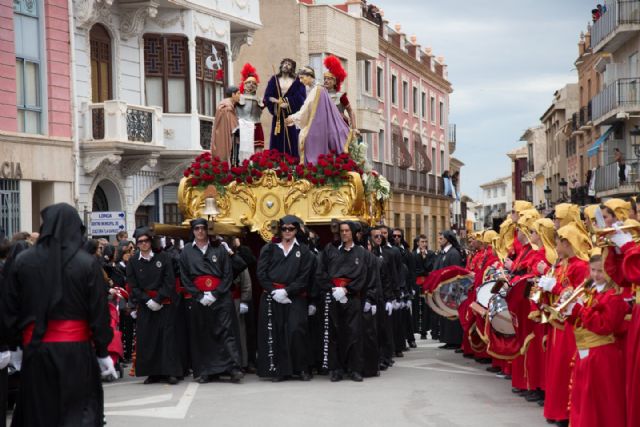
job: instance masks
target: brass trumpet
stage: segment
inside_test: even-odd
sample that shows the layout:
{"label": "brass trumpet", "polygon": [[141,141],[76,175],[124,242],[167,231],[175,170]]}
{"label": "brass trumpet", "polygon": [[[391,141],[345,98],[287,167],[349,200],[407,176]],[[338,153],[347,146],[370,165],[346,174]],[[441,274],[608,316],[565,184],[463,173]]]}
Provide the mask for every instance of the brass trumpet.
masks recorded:
{"label": "brass trumpet", "polygon": [[549,313],[550,320],[557,320],[560,322],[565,322],[567,317],[564,313],[568,307],[580,297],[585,294],[587,288],[584,283],[573,290],[569,296],[565,298],[561,296],[560,300],[558,304],[554,306],[545,306],[545,310]]}
{"label": "brass trumpet", "polygon": [[[618,231],[629,232],[633,234],[634,240],[637,242],[640,235],[640,227],[636,224],[628,224],[618,227],[617,229],[613,227],[601,228],[600,229],[596,228],[592,232],[596,238],[595,245],[601,248],[615,246],[615,245],[607,236]],[[635,233],[631,232],[635,231]]]}

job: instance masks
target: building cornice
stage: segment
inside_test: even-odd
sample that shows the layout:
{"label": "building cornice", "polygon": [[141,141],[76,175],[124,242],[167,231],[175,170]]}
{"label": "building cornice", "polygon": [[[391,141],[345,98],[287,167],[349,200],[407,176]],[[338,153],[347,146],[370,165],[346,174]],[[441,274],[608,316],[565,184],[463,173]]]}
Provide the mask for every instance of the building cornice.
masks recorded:
{"label": "building cornice", "polygon": [[73,148],[73,141],[69,138],[54,137],[41,135],[18,133],[4,131],[0,131],[0,142],[14,143],[19,144],[57,146],[67,148]]}
{"label": "building cornice", "polygon": [[421,62],[416,59],[409,56],[408,53],[381,37],[379,37],[379,44],[380,52],[386,53],[393,57],[396,60],[409,68],[417,74],[434,83],[442,90],[448,93],[452,93],[453,89],[450,82],[429,69]]}
{"label": "building cornice", "polygon": [[250,29],[256,30],[262,28],[262,24],[253,22],[215,9],[209,8],[195,4],[186,0],[168,0],[168,3],[181,7],[181,8],[193,10],[225,20],[242,25]]}

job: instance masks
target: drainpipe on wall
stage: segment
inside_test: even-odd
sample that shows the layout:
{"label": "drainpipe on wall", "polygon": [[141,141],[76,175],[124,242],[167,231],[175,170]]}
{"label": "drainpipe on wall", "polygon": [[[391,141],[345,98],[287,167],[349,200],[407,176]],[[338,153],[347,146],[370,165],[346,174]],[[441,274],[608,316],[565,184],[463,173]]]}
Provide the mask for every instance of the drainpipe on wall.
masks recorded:
{"label": "drainpipe on wall", "polygon": [[79,170],[80,166],[80,156],[79,137],[76,102],[76,73],[75,66],[76,62],[75,47],[75,38],[73,10],[73,0],[67,0],[68,4],[68,10],[70,50],[70,76],[71,82],[70,86],[71,108],[71,119],[73,146],[74,168],[74,175],[73,198],[76,209],[80,210],[79,202],[80,200],[80,184],[79,182],[80,174]]}

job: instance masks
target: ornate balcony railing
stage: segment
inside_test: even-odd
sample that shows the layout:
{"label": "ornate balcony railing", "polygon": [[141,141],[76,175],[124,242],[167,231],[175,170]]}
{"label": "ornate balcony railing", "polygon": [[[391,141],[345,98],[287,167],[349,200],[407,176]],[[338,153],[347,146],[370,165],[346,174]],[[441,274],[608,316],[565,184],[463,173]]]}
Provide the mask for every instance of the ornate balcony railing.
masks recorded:
{"label": "ornate balcony railing", "polygon": [[113,100],[101,103],[87,104],[83,106],[84,111],[85,141],[97,140],[120,142],[139,142],[154,145],[163,145],[163,136],[162,113],[161,108],[127,104],[123,101]]}
{"label": "ornate balcony railing", "polygon": [[203,150],[209,150],[211,147],[211,143],[213,130],[214,120],[211,118],[201,116],[199,121],[200,129],[200,145]]}

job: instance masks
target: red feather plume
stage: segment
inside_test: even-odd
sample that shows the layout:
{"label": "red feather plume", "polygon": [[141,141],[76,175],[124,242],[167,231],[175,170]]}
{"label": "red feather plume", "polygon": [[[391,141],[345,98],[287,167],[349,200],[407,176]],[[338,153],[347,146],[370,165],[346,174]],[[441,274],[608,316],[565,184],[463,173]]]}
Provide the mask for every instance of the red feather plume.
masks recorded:
{"label": "red feather plume", "polygon": [[256,79],[257,83],[260,83],[259,74],[258,76],[256,68],[253,65],[249,63],[245,63],[241,71],[241,83],[239,88],[241,93],[244,93],[244,81],[249,77],[253,77]]}
{"label": "red feather plume", "polygon": [[336,80],[336,90],[339,91],[342,83],[347,76],[347,74],[342,65],[340,61],[335,55],[330,55],[325,58],[324,63],[325,66],[331,74],[335,76]]}

